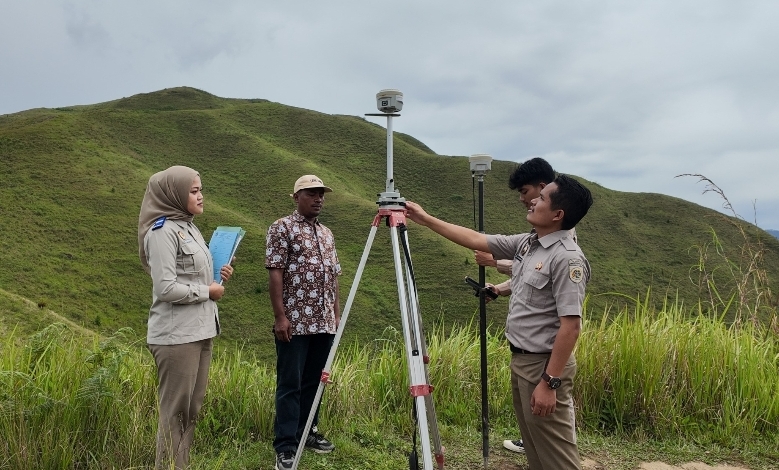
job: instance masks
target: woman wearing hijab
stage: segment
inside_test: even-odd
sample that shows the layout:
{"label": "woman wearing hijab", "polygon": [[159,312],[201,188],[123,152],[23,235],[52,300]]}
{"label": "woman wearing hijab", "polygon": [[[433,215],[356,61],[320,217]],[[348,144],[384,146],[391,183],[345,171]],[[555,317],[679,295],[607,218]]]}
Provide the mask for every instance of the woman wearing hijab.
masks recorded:
{"label": "woman wearing hijab", "polygon": [[[203,199],[200,175],[193,169],[182,166],[173,166],[150,177],[141,207],[138,230],[140,262],[153,281],[153,298],[148,321],[147,345],[157,364],[159,415],[156,449],[156,468],[168,468],[173,461],[176,469],[187,469],[197,416],[203,404],[212,354],[212,340],[220,331],[217,302],[223,295],[224,287],[213,279],[212,257],[200,232],[192,222],[194,216],[203,213]],[[234,272],[229,263],[220,269],[222,281],[227,281]]]}

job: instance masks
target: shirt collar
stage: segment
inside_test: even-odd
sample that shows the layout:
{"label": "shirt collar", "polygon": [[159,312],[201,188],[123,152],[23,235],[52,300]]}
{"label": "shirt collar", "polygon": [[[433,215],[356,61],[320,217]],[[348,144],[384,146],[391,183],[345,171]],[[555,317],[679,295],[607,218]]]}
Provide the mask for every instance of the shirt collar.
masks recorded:
{"label": "shirt collar", "polygon": [[297,222],[306,223],[308,223],[314,225],[319,225],[319,223],[318,218],[314,218],[313,222],[310,222],[296,210],[295,209],[292,215],[291,214],[291,219]]}
{"label": "shirt collar", "polygon": [[549,247],[563,238],[569,235],[569,230],[560,230],[553,232],[542,237],[537,240],[541,245],[545,249]]}

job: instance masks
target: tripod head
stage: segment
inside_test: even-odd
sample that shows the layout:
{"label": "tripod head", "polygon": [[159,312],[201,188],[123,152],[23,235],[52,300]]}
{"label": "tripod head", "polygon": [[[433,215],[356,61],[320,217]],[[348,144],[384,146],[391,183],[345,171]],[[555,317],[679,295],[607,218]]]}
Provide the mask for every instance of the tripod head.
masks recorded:
{"label": "tripod head", "polygon": [[402,109],[403,103],[403,93],[396,89],[384,89],[377,93],[376,97],[377,103],[377,107],[383,114],[373,113],[365,114],[365,116],[387,116],[387,174],[385,191],[377,195],[378,197],[377,203],[380,208],[390,209],[403,210],[405,205],[405,198],[401,197],[399,192],[394,188],[393,163],[393,139],[392,118],[401,116],[397,113]]}

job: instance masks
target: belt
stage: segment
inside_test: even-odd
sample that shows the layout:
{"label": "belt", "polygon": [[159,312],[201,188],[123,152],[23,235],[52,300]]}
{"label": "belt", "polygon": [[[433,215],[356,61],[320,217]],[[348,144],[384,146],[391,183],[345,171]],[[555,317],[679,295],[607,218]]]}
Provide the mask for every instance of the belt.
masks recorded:
{"label": "belt", "polygon": [[512,353],[521,354],[549,354],[547,353],[538,353],[519,348],[515,346],[511,343],[509,341],[509,346]]}

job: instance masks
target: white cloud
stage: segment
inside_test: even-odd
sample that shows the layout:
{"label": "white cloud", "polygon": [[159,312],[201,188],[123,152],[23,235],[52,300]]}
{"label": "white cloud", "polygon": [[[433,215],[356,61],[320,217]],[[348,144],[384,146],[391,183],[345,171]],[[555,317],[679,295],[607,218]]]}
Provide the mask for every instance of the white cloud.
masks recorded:
{"label": "white cloud", "polygon": [[226,97],[263,98],[328,113],[361,115],[374,110],[374,93],[383,88],[401,88],[406,99],[402,118],[395,120],[395,129],[415,136],[441,154],[488,153],[498,159],[519,161],[543,155],[559,170],[576,174],[616,190],[666,193],[719,209],[720,202],[690,180],[673,178],[680,173],[703,173],[720,185],[746,219],[752,220],[752,200],[757,200],[759,225],[779,229],[779,199],[771,177],[779,171],[779,65],[772,53],[779,41],[779,4],[767,1],[736,3],[723,0],[682,2],[554,1],[540,3],[508,0],[477,3],[460,0],[379,4],[357,0],[265,2],[243,0],[110,3],[96,1],[64,3],[36,0],[6,3],[0,22],[0,42],[14,47],[0,47],[0,113],[34,108],[93,103],[174,86],[189,85]]}

